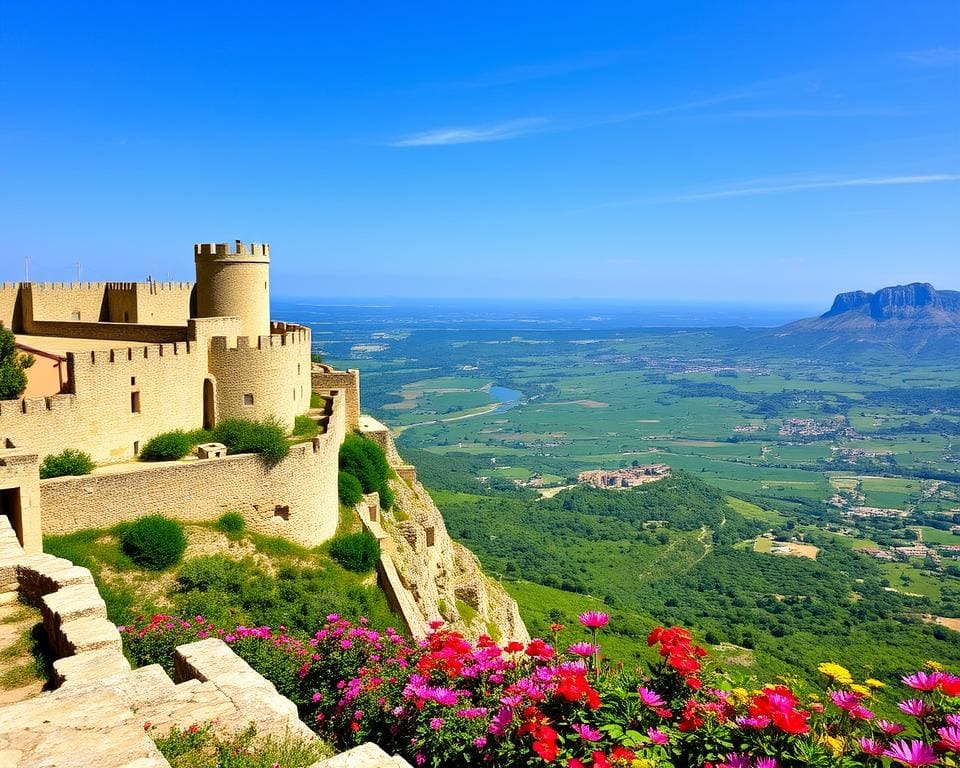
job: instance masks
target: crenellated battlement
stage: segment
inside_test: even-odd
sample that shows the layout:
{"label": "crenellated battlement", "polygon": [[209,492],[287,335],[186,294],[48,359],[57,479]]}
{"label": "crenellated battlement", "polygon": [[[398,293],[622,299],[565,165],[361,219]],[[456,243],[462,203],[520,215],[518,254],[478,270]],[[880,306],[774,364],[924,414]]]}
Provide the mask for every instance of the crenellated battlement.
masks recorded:
{"label": "crenellated battlement", "polygon": [[194,245],[195,260],[269,260],[269,243],[251,243],[249,245],[237,239],[234,244],[226,243],[198,243]]}
{"label": "crenellated battlement", "polygon": [[77,403],[77,396],[73,394],[59,394],[51,396],[36,398],[22,398],[11,400],[0,401],[0,419],[12,418],[18,416],[34,416],[48,411],[53,412],[65,411],[74,408]]}
{"label": "crenellated battlement", "polygon": [[94,365],[115,364],[139,361],[194,354],[197,350],[196,343],[188,341],[109,349],[94,350],[84,353],[68,353],[68,359],[72,359],[74,365]]}
{"label": "crenellated battlement", "polygon": [[280,332],[254,337],[255,341],[248,336],[237,336],[234,345],[229,344],[232,339],[224,336],[211,336],[210,341],[210,350],[214,353],[223,353],[231,351],[248,351],[252,350],[267,351],[283,347],[298,347],[311,344],[311,336],[310,331],[307,327],[291,324],[275,323],[271,325],[271,330]]}

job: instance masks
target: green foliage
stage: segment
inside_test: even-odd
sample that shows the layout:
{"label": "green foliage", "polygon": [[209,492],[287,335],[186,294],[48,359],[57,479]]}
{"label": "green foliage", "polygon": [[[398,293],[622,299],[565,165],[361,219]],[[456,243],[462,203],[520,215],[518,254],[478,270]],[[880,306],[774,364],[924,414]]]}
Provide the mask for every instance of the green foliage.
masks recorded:
{"label": "green foliage", "polygon": [[40,478],[45,479],[66,476],[86,475],[91,473],[95,466],[91,456],[87,453],[76,449],[67,448],[58,454],[47,455],[43,460],[40,466]]}
{"label": "green foliage", "polygon": [[322,407],[324,402],[323,397],[319,393],[315,392],[311,392],[310,401],[310,409],[318,408]]}
{"label": "green foliage", "polygon": [[187,455],[191,450],[194,444],[189,433],[179,430],[159,434],[151,438],[141,449],[140,458],[145,461],[171,461],[179,459]]}
{"label": "green foliage", "polygon": [[267,464],[274,465],[286,457],[289,452],[289,446],[283,425],[274,419],[259,421],[244,419],[225,419],[218,424],[213,432],[215,440],[226,445],[230,453],[259,453]]}
{"label": "green foliage", "polygon": [[354,476],[358,481],[364,493],[378,492],[380,496],[380,504],[383,509],[388,509],[393,505],[394,496],[388,485],[391,472],[383,449],[375,442],[357,433],[347,435],[340,449],[339,458],[340,470]]}
{"label": "green foliage", "polygon": [[315,436],[319,433],[319,426],[317,420],[310,416],[304,414],[296,416],[294,426],[293,435],[302,438],[311,438]]}
{"label": "green foliage", "polygon": [[362,500],[363,496],[363,489],[359,480],[352,474],[346,471],[341,470],[338,474],[338,492],[340,503],[350,506],[354,506]]}
{"label": "green foliage", "polygon": [[141,518],[121,529],[120,537],[123,550],[137,565],[152,570],[162,570],[179,562],[186,548],[187,541],[181,524],[160,515],[154,515]]}
{"label": "green foliage", "polygon": [[34,364],[34,357],[20,353],[15,346],[15,335],[0,322],[0,400],[7,400],[19,398],[26,387],[27,381],[25,370]]}
{"label": "green foliage", "polygon": [[194,724],[185,729],[173,728],[166,734],[155,739],[158,748],[173,768],[277,768],[307,768],[330,752],[320,741],[304,741],[291,735],[281,737],[272,735],[258,737],[253,725],[242,732],[228,735],[215,733],[209,724],[198,725]]}
{"label": "green foliage", "polygon": [[282,625],[301,632],[310,632],[322,624],[329,613],[348,615],[359,612],[369,616],[374,625],[385,626],[394,620],[378,588],[361,585],[361,579],[328,560],[299,550],[296,557],[271,555],[273,574],[252,558],[233,559],[220,554],[192,558],[183,564],[177,574],[176,586],[171,596],[178,613],[191,616],[201,615],[220,626],[238,626]]}
{"label": "green foliage", "polygon": [[227,512],[218,519],[216,525],[217,529],[224,533],[234,536],[241,534],[245,528],[245,520],[241,514],[234,512]]}
{"label": "green foliage", "polygon": [[329,548],[330,556],[345,568],[358,573],[368,572],[375,567],[380,555],[380,547],[376,538],[367,529],[355,534],[348,534],[336,537],[330,541]]}

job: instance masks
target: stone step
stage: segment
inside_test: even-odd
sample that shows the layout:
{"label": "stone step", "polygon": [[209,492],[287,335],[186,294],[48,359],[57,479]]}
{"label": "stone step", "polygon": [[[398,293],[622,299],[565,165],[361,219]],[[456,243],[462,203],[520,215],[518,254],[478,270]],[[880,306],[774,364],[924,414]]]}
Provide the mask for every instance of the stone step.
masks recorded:
{"label": "stone step", "polygon": [[81,685],[103,680],[112,676],[130,672],[130,664],[122,654],[111,648],[102,650],[94,650],[85,652],[59,659],[53,663],[53,681],[54,687],[59,687],[67,685]]}
{"label": "stone step", "polygon": [[74,655],[90,651],[105,649],[112,650],[117,653],[122,653],[122,640],[116,626],[103,617],[89,616],[64,623],[55,637],[50,638],[51,643],[60,656]]}
{"label": "stone step", "polygon": [[44,626],[49,636],[54,636],[63,624],[81,618],[90,616],[107,618],[106,605],[94,583],[68,586],[44,596],[41,601],[41,610],[43,614]]}
{"label": "stone step", "polygon": [[399,756],[390,756],[374,743],[368,742],[330,758],[326,758],[314,764],[309,768],[411,768],[410,764]]}

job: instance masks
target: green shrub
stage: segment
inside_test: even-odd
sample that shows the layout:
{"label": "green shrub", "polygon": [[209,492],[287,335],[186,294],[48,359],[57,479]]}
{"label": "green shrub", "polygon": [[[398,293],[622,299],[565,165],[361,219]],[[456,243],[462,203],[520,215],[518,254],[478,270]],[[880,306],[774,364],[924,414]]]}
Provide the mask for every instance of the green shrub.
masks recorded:
{"label": "green shrub", "polygon": [[394,506],[395,500],[395,495],[393,491],[386,482],[384,483],[378,491],[380,507],[385,510],[389,510]]}
{"label": "green shrub", "polygon": [[34,364],[34,359],[32,355],[21,353],[16,347],[14,334],[0,322],[0,400],[18,399],[23,393],[27,384],[27,376],[25,370]]}
{"label": "green shrub", "polygon": [[245,527],[245,520],[241,514],[234,512],[227,512],[219,518],[216,524],[216,528],[222,532],[227,534],[236,535],[242,533]]}
{"label": "green shrub", "polygon": [[40,466],[40,478],[45,479],[64,476],[89,474],[94,469],[95,465],[90,455],[82,451],[68,448],[57,454],[46,456]]}
{"label": "green shrub", "polygon": [[274,465],[286,457],[289,451],[289,445],[284,427],[275,419],[260,421],[241,419],[225,419],[218,424],[213,433],[214,440],[224,444],[230,453],[258,453],[269,465]]}
{"label": "green shrub", "polygon": [[353,475],[345,471],[340,471],[338,475],[338,491],[340,503],[350,506],[354,506],[362,500],[363,496],[363,489],[359,480]]}
{"label": "green shrub", "polygon": [[380,495],[380,504],[383,509],[388,509],[393,505],[394,497],[388,486],[388,481],[391,471],[383,449],[377,443],[356,433],[347,435],[340,449],[339,458],[340,469],[354,476],[359,482],[364,493],[370,493],[377,491]]}
{"label": "green shrub", "polygon": [[193,443],[189,434],[181,430],[177,430],[155,435],[141,448],[140,458],[145,461],[171,461],[179,459],[187,455],[191,450]]}
{"label": "green shrub", "polygon": [[186,539],[182,525],[159,514],[140,518],[131,524],[120,529],[120,538],[124,552],[139,566],[152,570],[161,570],[179,562],[186,548]]}
{"label": "green shrub", "polygon": [[376,538],[369,531],[365,530],[359,533],[339,536],[331,540],[329,547],[330,556],[346,569],[359,573],[370,571],[375,567],[380,555],[380,547]]}

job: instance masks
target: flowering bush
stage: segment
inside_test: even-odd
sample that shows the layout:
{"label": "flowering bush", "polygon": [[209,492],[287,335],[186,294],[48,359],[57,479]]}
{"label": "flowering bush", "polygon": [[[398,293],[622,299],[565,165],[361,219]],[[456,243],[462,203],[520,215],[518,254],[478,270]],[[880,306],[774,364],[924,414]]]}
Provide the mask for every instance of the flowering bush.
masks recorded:
{"label": "flowering bush", "polygon": [[147,627],[124,629],[135,660],[157,653],[156,636],[216,632],[300,705],[301,715],[323,735],[344,748],[371,740],[419,765],[560,766],[567,768],[635,767],[710,768],[762,768],[960,765],[960,678],[935,665],[901,678],[910,693],[898,705],[905,718],[903,724],[879,718],[870,708],[882,681],[856,682],[848,670],[829,662],[819,668],[828,682],[826,695],[803,695],[781,683],[751,691],[723,686],[723,676],[685,629],[657,627],[647,639],[659,656],[646,672],[628,672],[600,664],[598,636],[609,617],[593,611],[580,616],[582,624],[593,631],[593,642],[579,642],[558,651],[561,627],[555,626],[554,645],[540,639],[500,646],[485,635],[472,643],[436,622],[425,640],[414,644],[391,629],[383,633],[335,615],[311,639],[299,640],[266,628],[222,632],[197,619],[190,623],[157,616]]}

